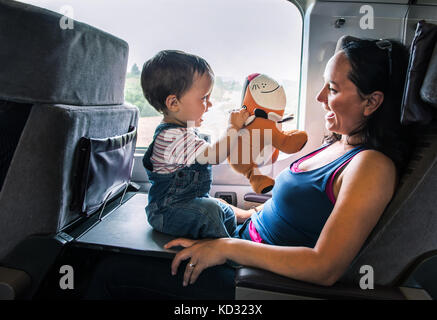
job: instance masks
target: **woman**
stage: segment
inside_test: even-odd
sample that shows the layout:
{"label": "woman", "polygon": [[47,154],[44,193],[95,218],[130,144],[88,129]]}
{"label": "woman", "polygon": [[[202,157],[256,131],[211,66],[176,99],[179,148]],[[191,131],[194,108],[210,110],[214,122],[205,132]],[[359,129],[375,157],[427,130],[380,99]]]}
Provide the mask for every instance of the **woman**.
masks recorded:
{"label": "woman", "polygon": [[408,146],[400,124],[400,107],[409,54],[404,46],[396,42],[357,39],[346,43],[329,61],[324,72],[324,85],[316,98],[326,112],[324,125],[331,133],[322,147],[295,162],[277,176],[271,199],[255,210],[247,211],[233,207],[239,223],[244,222],[238,229],[237,238],[226,238],[207,240],[176,239],[166,244],[165,248],[181,246],[186,248],[177,253],[171,264],[171,278],[167,260],[151,259],[147,262],[128,256],[101,266],[103,273],[97,276],[112,280],[111,284],[105,281],[106,296],[119,297],[133,296],[137,298],[232,298],[234,293],[234,270],[224,263],[230,260],[242,265],[264,269],[289,277],[322,285],[332,285],[340,278],[360,249],[392,197],[397,183],[398,176],[407,160]]}
{"label": "woman", "polygon": [[325,112],[325,127],[332,133],[325,145],[285,170],[277,177],[272,199],[256,209],[261,212],[245,211],[234,207],[239,222],[246,220],[237,236],[246,240],[225,238],[213,240],[202,240],[176,239],[168,243],[165,248],[180,246],[187,247],[176,255],[172,263],[172,275],[176,273],[182,260],[189,260],[183,278],[183,285],[193,284],[204,269],[231,260],[239,264],[264,269],[289,277],[322,285],[331,285],[339,279],[360,249],[394,194],[398,175],[405,165],[408,146],[400,125],[400,106],[407,63],[408,51],[398,42],[358,40],[346,43],[328,62],[324,75],[324,85],[317,97]]}

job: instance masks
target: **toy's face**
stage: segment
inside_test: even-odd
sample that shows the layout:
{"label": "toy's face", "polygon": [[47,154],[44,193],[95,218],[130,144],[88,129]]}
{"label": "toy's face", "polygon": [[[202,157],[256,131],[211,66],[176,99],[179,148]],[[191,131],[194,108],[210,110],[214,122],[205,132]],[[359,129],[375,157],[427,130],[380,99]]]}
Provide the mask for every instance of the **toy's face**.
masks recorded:
{"label": "toy's face", "polygon": [[286,105],[286,97],[285,92],[282,86],[277,82],[271,78],[262,74],[251,80],[248,86],[251,94],[254,100],[259,106],[275,110],[283,110]]}

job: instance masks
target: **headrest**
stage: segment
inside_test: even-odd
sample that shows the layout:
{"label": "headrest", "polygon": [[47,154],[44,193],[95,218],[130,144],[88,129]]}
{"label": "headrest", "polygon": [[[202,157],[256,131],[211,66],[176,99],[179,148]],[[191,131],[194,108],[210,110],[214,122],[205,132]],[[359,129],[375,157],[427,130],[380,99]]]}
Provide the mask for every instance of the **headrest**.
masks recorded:
{"label": "headrest", "polygon": [[435,44],[431,59],[429,63],[427,72],[420,92],[420,95],[422,99],[433,107],[437,108],[437,43]]}
{"label": "headrest", "polygon": [[341,37],[340,37],[338,41],[337,42],[335,52],[339,51],[343,47],[350,42],[355,41],[360,39],[349,35],[345,35]]}
{"label": "headrest", "polygon": [[62,23],[66,18],[60,14],[41,8],[13,1],[0,0],[0,100],[19,102],[42,103],[55,103],[73,105],[107,105],[122,104],[124,100],[124,88],[128,55],[128,44],[124,41],[104,32],[83,23],[73,21],[73,29],[61,28]]}
{"label": "headrest", "polygon": [[[437,38],[437,26],[423,21],[419,21],[416,30],[415,35],[411,44],[410,52],[410,56],[401,108],[401,124],[426,124],[430,123],[433,117],[433,111],[430,105],[421,99],[421,90],[428,68]],[[431,72],[429,81],[432,81],[432,75],[435,79],[435,72]]]}

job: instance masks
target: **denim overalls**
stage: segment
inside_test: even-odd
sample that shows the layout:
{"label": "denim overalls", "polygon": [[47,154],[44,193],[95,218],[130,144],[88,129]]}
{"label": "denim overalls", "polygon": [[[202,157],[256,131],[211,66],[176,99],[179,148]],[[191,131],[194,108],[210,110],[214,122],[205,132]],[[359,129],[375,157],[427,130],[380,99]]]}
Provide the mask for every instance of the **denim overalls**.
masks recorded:
{"label": "denim overalls", "polygon": [[162,123],[156,128],[153,139],[144,156],[143,161],[151,186],[148,196],[148,204],[145,209],[149,223],[156,230],[176,236],[195,238],[212,238],[233,236],[236,226],[236,221],[233,209],[221,202],[209,196],[212,179],[212,169],[210,164],[201,164],[196,162],[190,166],[186,166],[171,173],[155,173],[150,158],[152,154],[155,140],[159,133],[170,128],[183,127],[172,123]]}

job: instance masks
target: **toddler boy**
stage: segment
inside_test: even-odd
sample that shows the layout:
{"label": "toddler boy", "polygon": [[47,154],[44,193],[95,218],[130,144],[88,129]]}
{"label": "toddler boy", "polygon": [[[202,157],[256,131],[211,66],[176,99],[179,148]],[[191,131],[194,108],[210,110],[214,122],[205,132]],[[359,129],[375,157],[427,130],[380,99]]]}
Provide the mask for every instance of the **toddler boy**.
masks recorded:
{"label": "toddler boy", "polygon": [[152,142],[144,155],[143,162],[151,184],[146,211],[149,223],[156,230],[176,236],[195,238],[231,237],[236,229],[236,219],[233,209],[222,201],[209,196],[212,179],[211,165],[224,161],[238,140],[237,131],[243,127],[248,115],[246,110],[235,111],[231,113],[226,134],[213,145],[200,138],[196,128],[201,125],[203,115],[212,106],[210,98],[214,80],[214,74],[208,63],[198,56],[175,50],[165,50],[158,53],[144,64],[141,76],[141,85],[145,97],[154,108],[165,116],[156,129]]}

